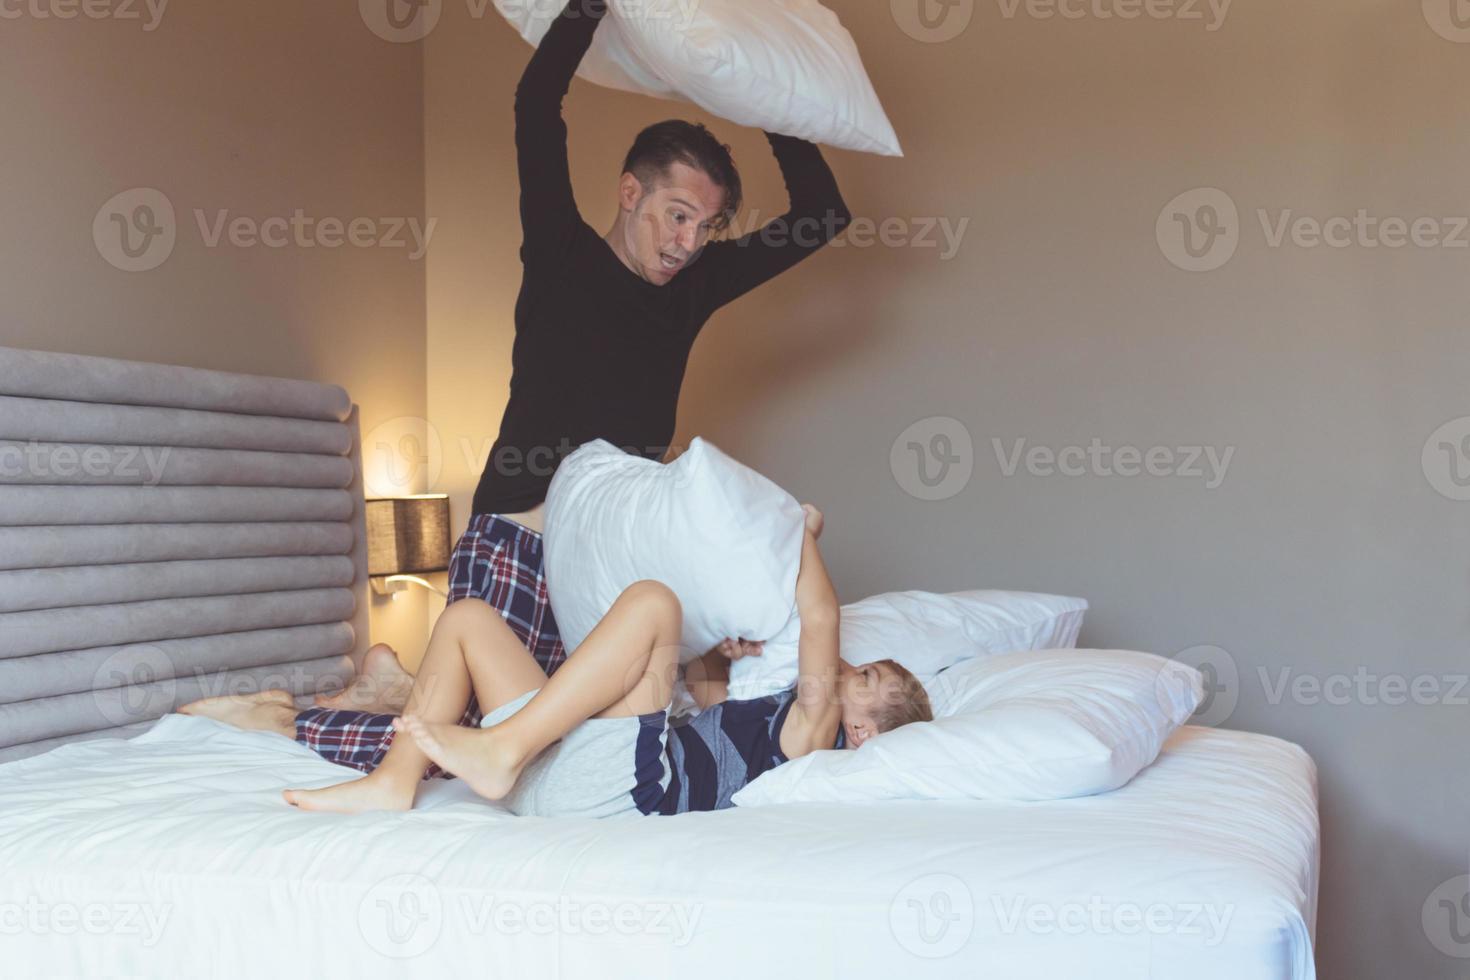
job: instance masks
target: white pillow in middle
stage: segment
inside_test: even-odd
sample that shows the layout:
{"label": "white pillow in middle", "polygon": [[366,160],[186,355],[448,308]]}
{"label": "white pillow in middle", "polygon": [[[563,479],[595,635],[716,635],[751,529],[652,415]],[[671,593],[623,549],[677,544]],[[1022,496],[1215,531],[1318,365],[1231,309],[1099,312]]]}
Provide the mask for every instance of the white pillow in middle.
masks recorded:
{"label": "white pillow in middle", "polygon": [[552,610],[568,652],[581,644],[626,587],[643,578],[661,581],[674,591],[683,604],[683,662],[703,653],[726,637],[768,638],[778,636],[794,618],[795,585],[800,565],[804,514],[795,498],[771,481],[697,436],[681,456],[667,464],[624,452],[601,438],[585,444],[561,461],[547,493],[544,540],[546,576]]}

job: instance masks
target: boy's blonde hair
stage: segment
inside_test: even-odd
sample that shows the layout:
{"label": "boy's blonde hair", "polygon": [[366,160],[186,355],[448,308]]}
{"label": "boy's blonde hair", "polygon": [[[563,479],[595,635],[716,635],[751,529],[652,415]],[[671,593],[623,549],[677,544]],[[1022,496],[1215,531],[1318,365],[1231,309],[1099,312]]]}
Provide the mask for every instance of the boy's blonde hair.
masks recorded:
{"label": "boy's blonde hair", "polygon": [[904,667],[892,659],[884,659],[874,663],[890,668],[900,680],[898,696],[885,696],[872,712],[879,733],[887,732],[913,722],[933,720],[932,706],[926,690],[917,677]]}

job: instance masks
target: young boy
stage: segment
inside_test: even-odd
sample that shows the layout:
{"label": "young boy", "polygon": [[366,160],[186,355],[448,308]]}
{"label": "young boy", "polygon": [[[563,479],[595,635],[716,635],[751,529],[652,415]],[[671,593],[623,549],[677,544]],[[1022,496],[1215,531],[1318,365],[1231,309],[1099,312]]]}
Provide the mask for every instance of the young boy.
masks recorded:
{"label": "young boy", "polygon": [[[549,679],[491,606],[471,599],[452,604],[438,621],[404,715],[393,723],[399,734],[378,769],[364,778],[318,790],[287,790],[286,801],[305,809],[345,812],[409,809],[430,760],[460,777],[475,791],[521,815],[613,817],[724,808],[737,790],[768,769],[818,749],[856,748],[875,735],[933,715],[922,685],[906,670],[889,659],[853,668],[839,658],[839,605],[817,544],[823,516],[808,506],[796,599],[801,619],[798,684],[779,695],[743,701],[724,700],[730,644],[717,646],[689,668],[689,687],[704,711],[670,732],[667,715],[678,665],[682,614],[678,598],[662,583],[642,580],[626,589],[588,637]],[[457,725],[471,694],[492,709],[478,730]]]}

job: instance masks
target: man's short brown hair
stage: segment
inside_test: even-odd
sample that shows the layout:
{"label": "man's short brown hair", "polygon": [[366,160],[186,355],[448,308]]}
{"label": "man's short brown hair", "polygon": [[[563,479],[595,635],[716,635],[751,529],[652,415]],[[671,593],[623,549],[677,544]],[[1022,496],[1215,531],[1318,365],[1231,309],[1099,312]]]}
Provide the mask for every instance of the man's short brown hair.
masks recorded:
{"label": "man's short brown hair", "polygon": [[650,191],[666,174],[674,162],[681,162],[708,175],[712,182],[725,190],[724,209],[711,220],[711,231],[720,232],[727,228],[741,207],[743,195],[742,184],[728,145],[723,143],[703,124],[677,119],[671,119],[648,126],[640,132],[625,157],[622,172],[635,174],[645,192]]}

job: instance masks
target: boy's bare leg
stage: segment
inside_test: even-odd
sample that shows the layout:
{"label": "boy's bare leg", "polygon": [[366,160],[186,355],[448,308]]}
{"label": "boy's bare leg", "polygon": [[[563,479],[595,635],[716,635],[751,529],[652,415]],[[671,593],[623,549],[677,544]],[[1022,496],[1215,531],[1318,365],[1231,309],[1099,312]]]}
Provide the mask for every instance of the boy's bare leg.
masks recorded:
{"label": "boy's bare leg", "polygon": [[293,697],[285,690],[270,690],[252,694],[209,697],[185,705],[177,710],[182,714],[208,718],[246,730],[274,732],[289,738],[295,738],[295,724],[298,711]]}
{"label": "boy's bare leg", "polygon": [[534,698],[512,717],[487,729],[476,730],[410,713],[402,719],[403,728],[434,762],[459,777],[486,799],[500,799],[510,792],[526,763],[588,718],[630,717],[662,710],[670,703],[679,657],[682,613],[676,596],[663,584],[645,580],[626,589],[601,621]]}
{"label": "boy's bare leg", "polygon": [[[498,612],[480,599],[464,599],[449,606],[436,623],[425,657],[409,697],[408,710],[423,718],[450,723],[459,721],[473,689],[488,710],[547,683],[547,676]],[[345,812],[410,809],[429,759],[410,737],[404,737],[398,723],[399,732],[380,766],[365,778],[316,790],[286,790],[285,800],[303,809]]]}
{"label": "boy's bare leg", "polygon": [[334,695],[319,695],[314,699],[317,706],[332,709],[343,709],[375,713],[400,713],[405,707],[414,682],[414,677],[404,669],[392,647],[379,643],[369,648],[364,657],[361,669],[344,690]]}

